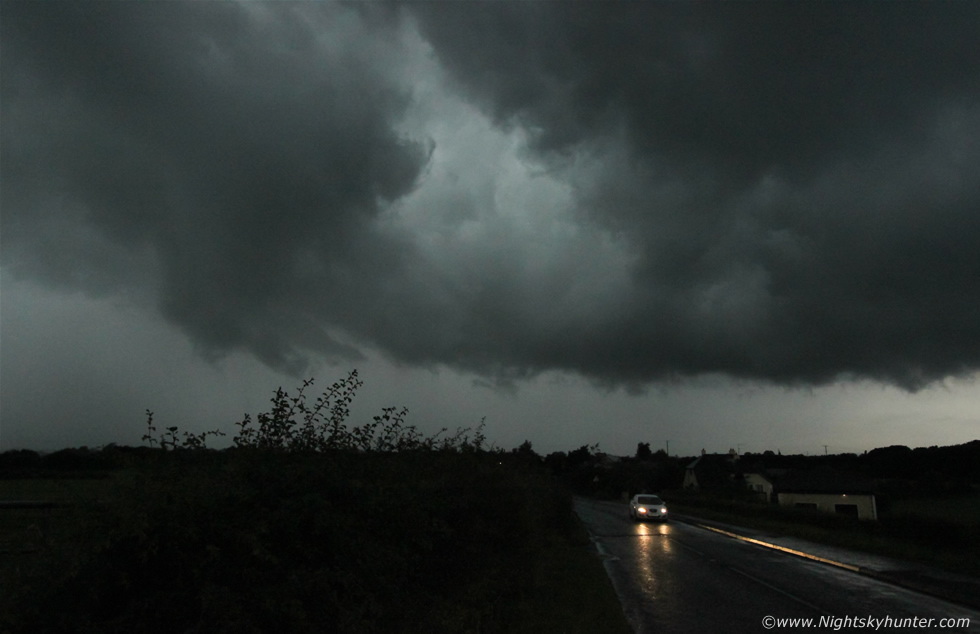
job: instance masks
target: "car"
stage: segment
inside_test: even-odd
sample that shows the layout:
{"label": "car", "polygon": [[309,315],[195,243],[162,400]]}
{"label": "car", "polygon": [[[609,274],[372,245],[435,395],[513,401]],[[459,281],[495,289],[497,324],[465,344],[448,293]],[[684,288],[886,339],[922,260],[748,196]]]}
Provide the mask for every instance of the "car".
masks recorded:
{"label": "car", "polygon": [[632,520],[637,521],[654,520],[664,522],[668,522],[668,510],[662,499],[658,496],[649,494],[638,494],[633,497],[630,503],[629,514]]}

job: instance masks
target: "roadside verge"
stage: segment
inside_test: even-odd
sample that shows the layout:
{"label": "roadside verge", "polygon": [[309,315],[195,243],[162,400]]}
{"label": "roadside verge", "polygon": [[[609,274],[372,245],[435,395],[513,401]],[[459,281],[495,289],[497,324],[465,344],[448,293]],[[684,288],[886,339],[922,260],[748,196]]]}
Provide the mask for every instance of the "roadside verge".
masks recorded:
{"label": "roadside verge", "polygon": [[674,514],[671,519],[736,539],[843,569],[974,609],[980,609],[980,579],[903,561],[821,544],[797,538],[781,536],[691,516]]}

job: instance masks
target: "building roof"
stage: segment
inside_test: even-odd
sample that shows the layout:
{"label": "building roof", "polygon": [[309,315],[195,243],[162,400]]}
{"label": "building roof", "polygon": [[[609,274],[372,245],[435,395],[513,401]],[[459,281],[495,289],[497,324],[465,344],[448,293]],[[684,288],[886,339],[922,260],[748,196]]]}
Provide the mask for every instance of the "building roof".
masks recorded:
{"label": "building roof", "polygon": [[800,493],[869,494],[874,492],[874,484],[873,480],[859,473],[836,470],[828,467],[819,467],[815,469],[794,471],[785,474],[777,480],[776,487],[778,492],[791,493]]}
{"label": "building roof", "polygon": [[694,473],[699,488],[716,488],[730,483],[735,471],[733,461],[729,455],[707,454],[699,457],[690,463],[685,469]]}
{"label": "building roof", "polygon": [[764,480],[770,484],[770,485],[774,483],[774,478],[764,473],[756,471],[746,472],[742,476],[747,479],[751,477],[758,478]]}

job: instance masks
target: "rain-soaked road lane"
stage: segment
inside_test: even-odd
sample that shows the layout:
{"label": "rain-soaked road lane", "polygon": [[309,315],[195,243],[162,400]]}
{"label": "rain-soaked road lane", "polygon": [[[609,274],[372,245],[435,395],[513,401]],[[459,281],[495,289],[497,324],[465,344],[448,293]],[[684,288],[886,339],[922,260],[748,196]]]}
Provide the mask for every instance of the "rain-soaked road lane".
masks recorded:
{"label": "rain-soaked road lane", "polygon": [[[821,618],[932,618],[971,617],[971,629],[945,629],[941,631],[980,631],[980,613],[846,571],[788,555],[677,522],[666,524],[635,524],[628,518],[626,504],[576,499],[576,510],[591,532],[605,558],[608,571],[633,628],[639,633],[724,631],[729,632],[791,631],[780,627],[769,630],[763,626],[763,618],[813,618],[817,624]],[[877,631],[897,632],[905,630],[881,627]],[[833,627],[813,628],[834,631]]]}

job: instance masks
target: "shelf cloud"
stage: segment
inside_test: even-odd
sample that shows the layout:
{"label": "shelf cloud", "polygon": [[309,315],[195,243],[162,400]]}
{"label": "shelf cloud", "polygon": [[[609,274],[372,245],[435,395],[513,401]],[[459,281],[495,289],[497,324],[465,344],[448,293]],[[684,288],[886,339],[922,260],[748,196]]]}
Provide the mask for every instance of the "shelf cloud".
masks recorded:
{"label": "shelf cloud", "polygon": [[244,350],[273,368],[299,374],[313,358],[356,362],[368,347],[409,366],[448,366],[503,386],[548,371],[576,373],[602,385],[639,390],[653,383],[714,374],[783,385],[819,385],[842,380],[872,380],[914,391],[950,376],[967,376],[980,368],[980,14],[973,3],[579,3],[371,3],[2,3],[1,264],[10,274],[55,288],[140,303],[162,313],[209,359]]}

